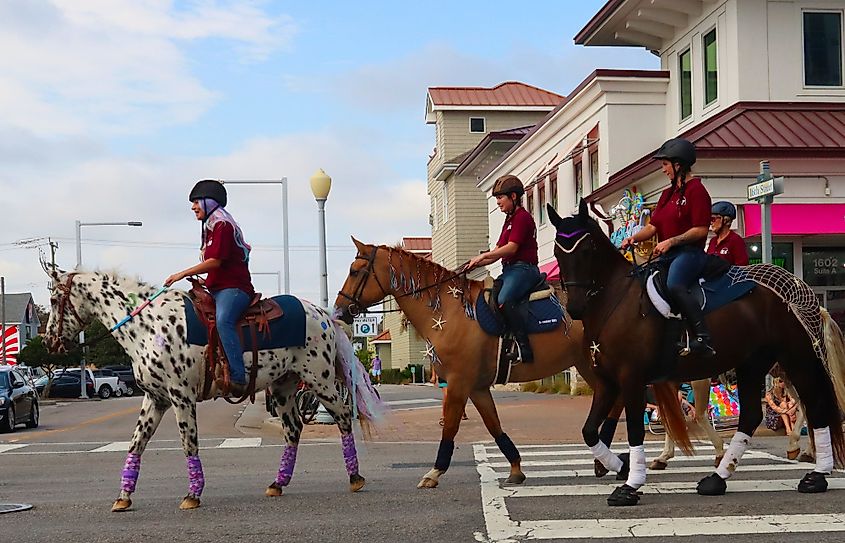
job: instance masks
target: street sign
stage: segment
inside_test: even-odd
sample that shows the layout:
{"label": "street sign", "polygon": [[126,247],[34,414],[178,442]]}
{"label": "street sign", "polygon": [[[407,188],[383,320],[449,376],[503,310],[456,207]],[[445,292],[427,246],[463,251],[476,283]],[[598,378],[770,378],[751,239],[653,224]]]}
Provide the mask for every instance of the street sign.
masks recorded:
{"label": "street sign", "polygon": [[784,177],[778,177],[761,180],[747,186],[747,196],[748,200],[758,200],[767,197],[782,194],[784,190],[783,185],[784,181]]}
{"label": "street sign", "polygon": [[353,336],[358,337],[370,337],[378,334],[378,321],[377,317],[364,316],[366,317],[355,317],[353,325]]}

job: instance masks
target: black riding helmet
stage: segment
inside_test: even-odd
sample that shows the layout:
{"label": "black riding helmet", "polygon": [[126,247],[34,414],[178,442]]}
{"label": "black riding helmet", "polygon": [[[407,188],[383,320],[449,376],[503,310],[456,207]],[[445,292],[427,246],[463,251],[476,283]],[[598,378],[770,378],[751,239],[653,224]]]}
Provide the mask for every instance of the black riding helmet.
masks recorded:
{"label": "black riding helmet", "polygon": [[689,169],[696,161],[696,150],[694,144],[687,140],[682,138],[674,138],[666,141],[652,158],[657,159],[663,159],[679,163]]}
{"label": "black riding helmet", "polygon": [[189,201],[194,201],[201,198],[208,198],[214,200],[222,207],[227,206],[227,193],[225,188],[222,183],[216,180],[205,179],[197,182],[191,191],[189,197]]}

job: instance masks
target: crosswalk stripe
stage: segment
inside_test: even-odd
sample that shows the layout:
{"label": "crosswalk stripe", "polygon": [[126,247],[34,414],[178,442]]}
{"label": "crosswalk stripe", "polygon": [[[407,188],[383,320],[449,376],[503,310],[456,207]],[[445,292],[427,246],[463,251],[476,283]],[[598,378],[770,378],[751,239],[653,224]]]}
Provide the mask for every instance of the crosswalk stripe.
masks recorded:
{"label": "crosswalk stripe", "polygon": [[128,441],[120,441],[116,442],[112,442],[97,448],[88,452],[96,453],[105,452],[109,452],[128,451],[129,447],[131,443]]}
{"label": "crosswalk stripe", "polygon": [[[519,498],[561,496],[610,495],[619,484],[566,485],[550,485],[518,487],[508,487],[512,492],[509,498]],[[733,480],[728,482],[728,489],[729,493],[742,492],[758,492],[789,491],[797,489],[798,478],[793,479],[759,480]],[[644,494],[696,494],[696,482],[683,481],[679,482],[647,483],[641,489]],[[845,489],[845,477],[828,478],[828,489]]]}
{"label": "crosswalk stripe", "polygon": [[[561,443],[559,444],[533,444],[519,445],[519,450],[548,449],[560,449],[564,450],[575,449],[579,449],[589,455],[588,447],[583,443]],[[492,454],[499,451],[498,446],[490,442],[478,444],[487,450],[488,454]],[[617,449],[627,451],[629,446],[627,442],[616,441],[612,443],[610,449]],[[711,446],[710,442],[705,442],[697,439],[690,442],[695,446]],[[656,441],[652,440],[643,442],[647,446],[653,446],[661,445],[663,441]]]}
{"label": "crosswalk stripe", "polygon": [[1,453],[26,447],[29,445],[27,444],[0,444],[0,453]]}
{"label": "crosswalk stripe", "polygon": [[391,406],[407,405],[418,404],[428,404],[432,403],[441,404],[443,400],[437,399],[426,398],[424,399],[417,399],[397,400],[393,400],[384,402],[386,405]]}
{"label": "crosswalk stripe", "polygon": [[226,438],[217,448],[221,449],[236,448],[246,448],[261,447],[262,438]]}
{"label": "crosswalk stripe", "polygon": [[[531,460],[522,462],[520,466],[527,467],[542,467],[572,465],[593,465],[593,457],[585,458],[558,460]],[[714,457],[711,453],[710,455],[678,456],[672,459],[672,462],[696,462],[705,461],[712,462]],[[770,460],[773,458],[786,461],[770,454],[759,451],[749,451],[742,457],[745,459],[763,459]],[[503,468],[511,466],[508,462],[489,462],[488,465],[493,468]]]}
{"label": "crosswalk stripe", "polygon": [[[594,470],[590,468],[581,470],[523,470],[528,479],[556,478],[595,478]],[[738,469],[740,473],[751,472],[784,471],[810,471],[816,466],[811,463],[790,463],[788,464],[764,465],[741,465]],[[714,466],[673,466],[665,470],[647,470],[648,477],[664,475],[681,474],[709,474],[714,472]],[[496,472],[499,479],[509,478],[509,472]]]}
{"label": "crosswalk stripe", "polygon": [[[520,457],[526,457],[562,456],[584,456],[591,455],[590,451],[585,446],[578,450],[534,450],[524,451],[520,450]],[[644,449],[647,454],[652,453],[661,453],[664,447],[660,446],[658,447],[647,447]],[[504,454],[499,451],[492,452],[488,451],[487,454],[488,457],[504,457]],[[627,449],[617,449],[612,452],[619,454],[627,451]],[[708,454],[708,450],[696,450],[695,453]],[[715,455],[715,449],[711,452]]]}

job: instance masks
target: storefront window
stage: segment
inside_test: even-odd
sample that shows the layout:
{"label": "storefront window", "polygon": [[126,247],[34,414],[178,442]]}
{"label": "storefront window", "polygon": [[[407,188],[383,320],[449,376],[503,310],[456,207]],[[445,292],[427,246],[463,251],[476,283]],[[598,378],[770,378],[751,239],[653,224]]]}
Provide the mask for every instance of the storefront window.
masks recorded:
{"label": "storefront window", "polygon": [[804,281],[811,286],[845,286],[845,248],[804,248],[803,253],[803,263]]}
{"label": "storefront window", "polygon": [[[783,268],[792,273],[795,271],[793,255],[793,244],[790,242],[776,242],[772,244],[772,263]],[[758,264],[762,263],[762,249],[759,241],[745,243],[748,251],[749,260],[749,264]]]}

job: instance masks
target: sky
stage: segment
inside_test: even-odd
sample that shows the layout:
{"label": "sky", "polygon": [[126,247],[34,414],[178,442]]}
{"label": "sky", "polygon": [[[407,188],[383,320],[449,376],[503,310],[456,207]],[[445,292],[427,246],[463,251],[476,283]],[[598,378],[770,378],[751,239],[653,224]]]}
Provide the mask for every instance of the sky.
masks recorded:
{"label": "sky", "polygon": [[[319,302],[318,217],[308,178],[321,167],[334,179],[326,208],[330,305],[344,280],[355,253],[350,235],[369,243],[396,243],[404,236],[430,236],[425,162],[434,144],[434,127],[424,123],[425,95],[429,85],[490,86],[513,79],[566,95],[595,68],[658,68],[658,59],[643,49],[574,46],[573,37],[601,7],[605,0],[539,0],[524,4],[496,0],[451,2],[323,1],[297,2],[202,0],[5,0],[0,3],[0,270],[8,292],[32,292],[38,304],[48,303],[47,278],[39,264],[37,247],[49,238],[58,243],[57,264],[65,270],[76,266],[75,223],[143,221],[143,227],[82,227],[82,260],[87,269],[117,269],[153,284],[197,262],[200,227],[189,208],[188,193],[198,179],[251,180],[289,179],[290,293]],[[276,294],[276,273],[283,270],[281,186],[230,185],[228,210],[236,217],[253,248],[250,265],[257,291]]]}

